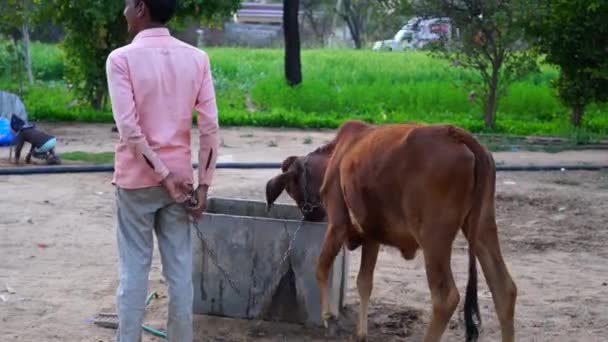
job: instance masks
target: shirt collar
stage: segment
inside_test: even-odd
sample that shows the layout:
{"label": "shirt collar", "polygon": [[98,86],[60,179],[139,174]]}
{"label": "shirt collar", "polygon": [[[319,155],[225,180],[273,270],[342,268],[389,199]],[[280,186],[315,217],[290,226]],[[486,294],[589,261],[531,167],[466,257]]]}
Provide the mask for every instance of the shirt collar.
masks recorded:
{"label": "shirt collar", "polygon": [[143,38],[154,37],[166,37],[170,36],[169,28],[161,27],[159,28],[151,28],[140,31],[134,38],[133,41],[138,40]]}

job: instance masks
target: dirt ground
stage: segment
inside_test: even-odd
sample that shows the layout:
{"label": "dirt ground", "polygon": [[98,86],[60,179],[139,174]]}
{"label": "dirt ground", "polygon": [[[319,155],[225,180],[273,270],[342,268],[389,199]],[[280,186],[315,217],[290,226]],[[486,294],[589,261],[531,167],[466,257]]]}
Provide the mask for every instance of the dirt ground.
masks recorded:
{"label": "dirt ground", "polygon": [[[94,326],[90,321],[99,311],[114,311],[114,293],[117,283],[117,257],[115,241],[113,188],[110,182],[111,174],[73,174],[66,175],[0,176],[0,329],[3,341],[112,341],[114,331]],[[519,290],[516,312],[516,341],[608,341],[608,172],[567,172],[499,172],[497,182],[497,214],[503,253]],[[381,252],[376,270],[369,317],[369,341],[421,341],[430,314],[430,298],[421,254],[409,262],[403,260],[398,252],[385,248]],[[197,341],[348,341],[354,329],[359,300],[354,280],[358,271],[359,251],[353,251],[351,257],[346,307],[340,319],[345,329],[334,337],[327,337],[323,329],[290,324],[264,323],[204,316],[195,317]],[[304,153],[332,138],[332,131],[277,130],[244,128],[227,128],[222,130],[223,141],[220,161],[280,161],[289,155]],[[111,152],[117,137],[107,125],[43,125],[59,138],[59,153],[67,151]],[[265,182],[278,170],[218,170],[211,196],[262,199]],[[579,151],[558,153],[506,152],[494,154],[497,161],[506,165],[541,164],[608,163],[608,151]],[[162,278],[158,250],[156,250],[150,278],[150,289],[162,295],[147,308],[146,323],[165,330],[166,287]],[[481,341],[497,341],[500,337],[499,328],[489,291],[480,269],[480,305],[483,323]],[[467,275],[467,246],[459,236],[455,245],[452,266],[463,299]],[[450,325],[444,341],[463,341],[462,300]],[[0,149],[0,159],[5,165],[9,150]],[[163,341],[145,332],[143,341]],[[285,195],[279,201],[291,203]]]}

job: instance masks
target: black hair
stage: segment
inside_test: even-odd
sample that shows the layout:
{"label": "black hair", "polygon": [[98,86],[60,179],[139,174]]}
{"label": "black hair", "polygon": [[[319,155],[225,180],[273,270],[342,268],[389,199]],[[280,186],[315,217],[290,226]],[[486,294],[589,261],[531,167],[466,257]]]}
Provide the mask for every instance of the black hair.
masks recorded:
{"label": "black hair", "polygon": [[22,119],[17,116],[18,115],[12,114],[11,119],[10,125],[12,129],[16,132],[20,131],[26,124],[26,122]]}
{"label": "black hair", "polygon": [[176,9],[176,4],[177,0],[141,0],[146,4],[152,21],[162,24],[165,24],[172,19]]}

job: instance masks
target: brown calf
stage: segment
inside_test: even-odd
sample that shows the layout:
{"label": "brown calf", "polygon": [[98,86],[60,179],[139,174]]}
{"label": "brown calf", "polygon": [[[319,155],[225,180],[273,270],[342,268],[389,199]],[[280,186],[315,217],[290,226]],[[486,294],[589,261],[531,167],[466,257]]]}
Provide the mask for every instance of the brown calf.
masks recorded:
{"label": "brown calf", "polygon": [[397,247],[407,261],[413,259],[420,247],[424,256],[427,278],[432,298],[432,314],[424,341],[439,341],[460,300],[450,267],[452,244],[458,231],[462,230],[469,243],[469,275],[464,306],[467,341],[477,341],[478,331],[473,316],[480,322],[477,294],[476,256],[479,260],[494,300],[504,342],[514,340],[514,314],[517,289],[507,269],[500,251],[495,215],[495,167],[492,155],[469,134],[460,128],[447,125],[401,124],[374,126],[358,121],[349,121],[342,125],[333,141],[304,157],[290,157],[285,160],[281,174],[269,181],[266,190],[269,207],[285,189],[309,219],[320,220],[327,216],[328,226],[317,268],[317,278],[321,293],[322,315],[327,325],[335,321],[335,308],[330,308],[328,300],[328,272],[341,246],[346,243],[350,251],[362,245],[361,261],[357,281],[360,298],[359,320],[357,336],[359,341],[365,340],[367,335],[367,310],[373,282],[373,274],[380,244]]}

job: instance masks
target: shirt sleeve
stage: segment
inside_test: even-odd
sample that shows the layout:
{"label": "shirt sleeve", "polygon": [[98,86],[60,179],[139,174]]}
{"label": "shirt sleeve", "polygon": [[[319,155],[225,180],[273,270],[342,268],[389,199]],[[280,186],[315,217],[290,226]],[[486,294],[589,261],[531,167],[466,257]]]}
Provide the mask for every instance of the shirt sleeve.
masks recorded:
{"label": "shirt sleeve", "polygon": [[203,185],[210,186],[215,171],[219,147],[219,126],[216,101],[215,93],[209,59],[205,53],[203,61],[203,74],[202,83],[198,94],[195,108],[198,113],[198,118],[197,123],[199,134],[199,140],[200,146],[198,158],[198,175],[199,185]]}
{"label": "shirt sleeve", "polygon": [[111,99],[113,115],[121,140],[127,144],[132,150],[136,154],[142,155],[150,167],[163,179],[168,176],[169,170],[156,154],[150,147],[140,127],[134,97],[134,93],[128,70],[128,65],[126,57],[114,54],[110,54],[106,63],[106,70],[110,99]]}

